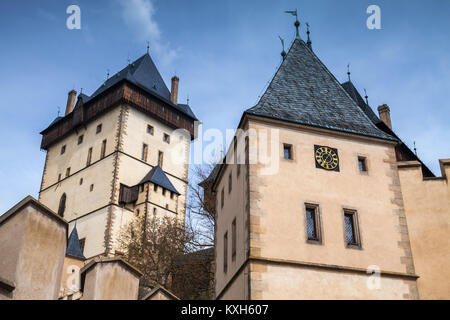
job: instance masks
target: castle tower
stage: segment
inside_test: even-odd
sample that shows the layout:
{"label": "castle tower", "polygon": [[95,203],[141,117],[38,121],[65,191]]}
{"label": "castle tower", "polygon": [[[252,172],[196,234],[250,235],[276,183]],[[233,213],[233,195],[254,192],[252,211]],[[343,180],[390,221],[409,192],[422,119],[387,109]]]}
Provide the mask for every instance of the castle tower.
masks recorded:
{"label": "castle tower", "polygon": [[76,92],[72,90],[69,94],[65,116],[56,118],[42,133],[41,148],[47,151],[39,197],[39,201],[51,208],[70,223],[70,230],[76,223],[80,241],[84,247],[83,254],[88,259],[98,255],[112,255],[115,251],[117,238],[122,227],[137,216],[167,215],[184,221],[185,214],[190,143],[194,135],[194,123],[197,119],[188,105],[177,103],[178,77],[172,77],[172,92],[169,91],[148,52],[108,79],[90,96],[80,93],[75,100]]}
{"label": "castle tower", "polygon": [[[212,191],[205,192],[216,197],[216,231],[215,235],[216,295],[218,299],[418,299],[417,282],[397,165],[399,158],[413,156],[403,149],[401,142],[382,121],[358,104],[357,97],[347,92],[303,40],[296,38],[268,87],[256,106],[246,110],[242,116],[234,143],[227,152],[227,162],[218,166],[211,177]],[[271,161],[260,159],[261,154]]]}

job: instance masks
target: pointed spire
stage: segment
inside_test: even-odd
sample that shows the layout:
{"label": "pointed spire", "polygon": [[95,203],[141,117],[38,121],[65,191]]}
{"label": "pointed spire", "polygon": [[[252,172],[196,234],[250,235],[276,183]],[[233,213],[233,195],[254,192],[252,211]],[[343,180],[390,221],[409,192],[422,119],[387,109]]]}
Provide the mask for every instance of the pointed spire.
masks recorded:
{"label": "pointed spire", "polygon": [[307,29],[307,43],[306,43],[310,50],[311,49],[312,51],[312,41],[310,39],[310,28],[309,30],[310,26],[309,23],[306,23]]}
{"label": "pointed spire", "polygon": [[76,226],[76,221],[75,224],[69,237],[66,252],[66,256],[68,256],[84,260],[86,259],[83,254],[80,245],[80,243]]}
{"label": "pointed spire", "polygon": [[297,9],[294,11],[285,11],[285,13],[288,13],[296,17],[296,21],[295,21],[294,25],[296,29],[296,39],[301,40],[299,31],[300,23],[298,19],[298,16]]}

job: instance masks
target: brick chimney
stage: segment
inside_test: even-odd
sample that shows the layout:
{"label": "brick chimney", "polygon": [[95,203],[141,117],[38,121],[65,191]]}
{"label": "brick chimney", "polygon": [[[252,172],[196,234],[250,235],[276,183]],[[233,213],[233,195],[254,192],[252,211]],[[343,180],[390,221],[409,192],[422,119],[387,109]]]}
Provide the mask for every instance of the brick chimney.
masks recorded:
{"label": "brick chimney", "polygon": [[391,118],[390,115],[390,108],[385,104],[382,105],[378,107],[379,118],[392,130]]}
{"label": "brick chimney", "polygon": [[75,102],[76,94],[77,93],[75,90],[71,90],[70,92],[69,90],[68,96],[66,108],[65,115],[67,115],[73,111]]}
{"label": "brick chimney", "polygon": [[177,105],[178,91],[179,78],[177,76],[173,76],[171,80],[171,94],[170,98],[171,102]]}

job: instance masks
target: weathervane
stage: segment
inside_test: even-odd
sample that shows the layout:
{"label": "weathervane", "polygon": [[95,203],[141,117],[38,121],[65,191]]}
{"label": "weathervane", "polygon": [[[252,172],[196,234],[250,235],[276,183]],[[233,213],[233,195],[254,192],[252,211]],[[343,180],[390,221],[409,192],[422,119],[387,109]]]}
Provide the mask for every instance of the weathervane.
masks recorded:
{"label": "weathervane", "polygon": [[296,21],[295,21],[294,25],[296,28],[296,39],[299,39],[300,40],[299,30],[300,22],[298,20],[298,16],[297,9],[294,11],[285,11],[285,13],[288,13],[296,17]]}
{"label": "weathervane", "polygon": [[286,55],[284,43],[284,39],[279,36],[279,38],[281,42],[282,46],[282,50],[281,55],[283,57],[283,61],[285,59]]}
{"label": "weathervane", "polygon": [[58,105],[57,109],[58,113],[57,114],[59,118],[60,115],[60,108]]}

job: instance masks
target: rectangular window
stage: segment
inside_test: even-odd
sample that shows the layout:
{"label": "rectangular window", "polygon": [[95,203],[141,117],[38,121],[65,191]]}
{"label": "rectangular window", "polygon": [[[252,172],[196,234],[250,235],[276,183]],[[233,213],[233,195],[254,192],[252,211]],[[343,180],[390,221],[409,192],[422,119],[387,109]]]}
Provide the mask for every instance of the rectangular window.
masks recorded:
{"label": "rectangular window", "polygon": [[224,249],[223,254],[224,252],[223,260],[224,258],[223,264],[224,262],[223,267],[224,273],[227,273],[228,259],[228,234],[229,233],[225,232],[223,240],[224,242]]}
{"label": "rectangular window", "polygon": [[147,133],[151,135],[155,134],[154,133],[154,129],[153,126],[149,125],[147,125]]}
{"label": "rectangular window", "polygon": [[141,158],[141,160],[146,161],[147,161],[148,151],[148,146],[147,144],[143,144]]}
{"label": "rectangular window", "polygon": [[164,134],[163,137],[163,141],[167,143],[170,143],[170,136],[168,134]]}
{"label": "rectangular window", "polygon": [[223,208],[224,204],[224,188],[222,188],[221,193],[221,208]]}
{"label": "rectangular window", "polygon": [[228,192],[231,193],[232,189],[232,170],[229,175],[228,188]]}
{"label": "rectangular window", "polygon": [[63,145],[61,148],[61,152],[60,153],[61,155],[65,153],[66,149],[66,145]]}
{"label": "rectangular window", "polygon": [[105,157],[106,151],[106,145],[107,141],[106,139],[102,141],[101,153],[100,158],[101,159],[103,159]]}
{"label": "rectangular window", "polygon": [[164,197],[166,193],[166,189],[163,188],[162,190],[162,194]]}
{"label": "rectangular window", "polygon": [[319,206],[315,205],[306,204],[305,208],[306,218],[306,224],[307,240],[309,241],[313,241],[320,242],[321,238],[320,237],[320,225]]}
{"label": "rectangular window", "polygon": [[235,217],[232,223],[232,261],[235,261],[236,257],[236,223],[236,219]]}
{"label": "rectangular window", "polygon": [[164,155],[162,151],[159,151],[158,156],[158,166],[162,167],[163,165],[163,157]]}
{"label": "rectangular window", "polygon": [[58,174],[58,183],[61,179],[61,174]]}
{"label": "rectangular window", "polygon": [[78,145],[82,143],[83,141],[83,135],[80,135],[78,138]]}
{"label": "rectangular window", "polygon": [[92,192],[94,188],[94,184],[91,184],[90,187],[90,191]]}
{"label": "rectangular window", "polygon": [[89,148],[87,157],[86,166],[89,166],[91,163],[92,153],[92,149],[93,151],[92,147],[90,148]]}
{"label": "rectangular window", "polygon": [[241,176],[240,175],[241,167],[240,155],[238,155],[237,158],[237,177]]}
{"label": "rectangular window", "polygon": [[86,238],[83,238],[79,240],[79,242],[80,248],[82,253],[84,254],[85,242]]}
{"label": "rectangular window", "polygon": [[140,185],[140,192],[144,192],[144,185],[142,185],[144,184]]}
{"label": "rectangular window", "polygon": [[96,134],[100,133],[102,130],[102,124],[98,124],[100,125],[97,125],[96,130]]}
{"label": "rectangular window", "polygon": [[66,176],[67,178],[70,174],[70,167],[66,169]]}
{"label": "rectangular window", "polygon": [[292,145],[287,144],[283,144],[284,155],[284,159],[288,159],[290,160],[294,159],[292,157]]}
{"label": "rectangular window", "polygon": [[367,172],[367,166],[366,159],[367,158],[359,156],[361,157],[358,157],[358,161],[359,171],[362,172]]}
{"label": "rectangular window", "polygon": [[158,187],[155,183],[154,186],[154,192],[157,192]]}
{"label": "rectangular window", "polygon": [[360,246],[360,241],[358,228],[357,213],[356,211],[344,210],[345,237],[347,246]]}

